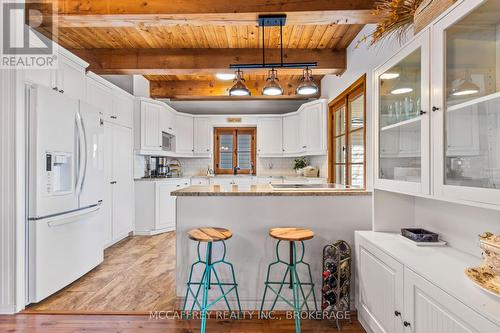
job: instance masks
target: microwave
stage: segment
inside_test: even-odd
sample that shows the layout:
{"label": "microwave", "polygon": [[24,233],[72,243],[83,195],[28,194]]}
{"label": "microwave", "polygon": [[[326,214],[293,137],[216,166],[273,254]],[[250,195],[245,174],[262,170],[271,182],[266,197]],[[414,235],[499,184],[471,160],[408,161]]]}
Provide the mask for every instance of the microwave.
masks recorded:
{"label": "microwave", "polygon": [[162,132],[162,150],[165,151],[172,151],[174,150],[175,136],[171,134],[164,132]]}

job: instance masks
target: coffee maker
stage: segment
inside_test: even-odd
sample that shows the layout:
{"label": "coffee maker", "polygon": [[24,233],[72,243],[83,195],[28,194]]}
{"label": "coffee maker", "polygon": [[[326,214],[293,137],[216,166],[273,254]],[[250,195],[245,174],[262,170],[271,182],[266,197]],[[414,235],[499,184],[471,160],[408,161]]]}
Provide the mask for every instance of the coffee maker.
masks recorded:
{"label": "coffee maker", "polygon": [[171,176],[170,172],[170,168],[166,157],[156,156],[146,157],[145,178],[165,178]]}

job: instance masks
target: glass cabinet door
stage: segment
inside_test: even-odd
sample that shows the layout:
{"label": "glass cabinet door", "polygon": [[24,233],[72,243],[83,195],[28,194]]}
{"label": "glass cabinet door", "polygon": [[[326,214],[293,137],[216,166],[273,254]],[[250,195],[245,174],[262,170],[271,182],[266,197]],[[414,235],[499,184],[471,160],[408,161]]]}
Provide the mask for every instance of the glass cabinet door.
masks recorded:
{"label": "glass cabinet door", "polygon": [[384,65],[376,71],[378,98],[378,125],[378,155],[376,187],[394,190],[399,190],[410,193],[419,193],[428,194],[430,189],[429,174],[429,151],[428,147],[429,133],[429,119],[427,111],[429,103],[428,70],[429,59],[428,46],[428,34],[427,32],[412,41]]}
{"label": "glass cabinet door", "polygon": [[456,13],[452,12],[443,21],[438,23],[435,28],[437,38],[433,47],[438,50],[439,59],[434,58],[437,65],[437,71],[442,74],[433,78],[433,83],[439,88],[433,103],[439,120],[440,140],[436,158],[439,162],[437,166],[437,180],[438,194],[448,195],[462,199],[500,204],[500,116],[500,1],[495,0],[481,1],[475,0],[457,8]]}

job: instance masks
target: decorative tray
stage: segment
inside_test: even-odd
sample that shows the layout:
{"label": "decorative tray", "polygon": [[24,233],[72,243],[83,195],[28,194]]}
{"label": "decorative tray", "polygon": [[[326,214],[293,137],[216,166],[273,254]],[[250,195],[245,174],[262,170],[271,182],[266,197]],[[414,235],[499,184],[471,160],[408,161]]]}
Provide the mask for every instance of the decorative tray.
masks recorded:
{"label": "decorative tray", "polygon": [[419,228],[402,228],[401,231],[401,235],[406,238],[407,238],[416,242],[438,242],[439,240],[439,236],[437,233],[431,232],[427,230]]}
{"label": "decorative tray", "polygon": [[466,276],[479,287],[490,294],[500,298],[500,276],[495,275],[493,271],[485,267],[478,267],[476,268],[467,268],[465,271]]}
{"label": "decorative tray", "polygon": [[406,237],[402,235],[400,235],[401,238],[410,243],[420,247],[431,247],[442,246],[446,246],[447,242],[442,240],[439,240],[435,242],[430,242],[420,241],[422,242],[415,241]]}

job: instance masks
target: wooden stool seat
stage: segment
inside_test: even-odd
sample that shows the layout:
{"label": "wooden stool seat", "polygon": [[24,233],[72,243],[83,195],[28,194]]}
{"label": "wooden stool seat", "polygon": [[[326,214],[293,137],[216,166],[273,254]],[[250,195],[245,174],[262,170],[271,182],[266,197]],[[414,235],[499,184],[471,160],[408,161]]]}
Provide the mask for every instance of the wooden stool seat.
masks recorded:
{"label": "wooden stool seat", "polygon": [[223,228],[209,227],[203,227],[190,230],[188,233],[189,238],[196,241],[205,242],[213,242],[226,240],[232,237],[232,232],[227,229]]}
{"label": "wooden stool seat", "polygon": [[270,236],[276,239],[286,241],[302,241],[312,239],[314,236],[314,232],[308,229],[303,228],[287,227],[279,227],[277,228],[271,228],[269,232]]}

